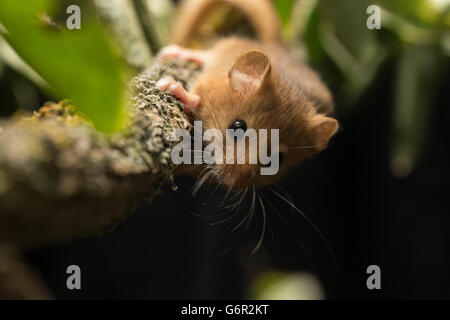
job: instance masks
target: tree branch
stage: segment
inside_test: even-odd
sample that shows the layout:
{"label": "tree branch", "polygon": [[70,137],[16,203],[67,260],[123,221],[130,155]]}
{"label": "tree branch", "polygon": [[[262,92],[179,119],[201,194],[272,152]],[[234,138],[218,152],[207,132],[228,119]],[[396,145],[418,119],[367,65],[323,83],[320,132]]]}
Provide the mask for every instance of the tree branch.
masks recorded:
{"label": "tree branch", "polygon": [[180,128],[187,128],[189,124],[182,111],[182,104],[172,96],[154,87],[155,82],[164,75],[169,75],[188,85],[198,71],[196,65],[155,64],[132,81],[132,101],[128,128],[122,132],[107,136],[95,130],[68,102],[48,103],[30,118],[17,121],[9,120],[0,124],[3,129],[0,133],[0,241],[21,246],[28,246],[102,231],[124,217],[141,202],[147,200],[157,193],[160,185],[171,180],[174,167],[169,159],[172,145],[170,138],[173,131]]}

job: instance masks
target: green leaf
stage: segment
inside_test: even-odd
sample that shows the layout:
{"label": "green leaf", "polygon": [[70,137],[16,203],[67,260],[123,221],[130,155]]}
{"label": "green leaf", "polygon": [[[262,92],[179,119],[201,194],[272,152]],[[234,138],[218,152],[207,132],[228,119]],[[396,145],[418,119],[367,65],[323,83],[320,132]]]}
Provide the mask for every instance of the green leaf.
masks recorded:
{"label": "green leaf", "polygon": [[35,84],[45,91],[49,91],[48,83],[44,80],[28,65],[23,61],[4,39],[0,36],[0,64],[3,63],[7,65],[23,75],[33,82]]}
{"label": "green leaf", "polygon": [[[126,74],[123,64],[95,18],[88,2],[80,2],[81,14],[81,30],[69,30],[66,26],[66,20],[70,15],[65,13],[69,3],[62,1],[38,0],[16,0],[14,1],[0,1],[0,22],[6,30],[4,37],[22,58],[49,83],[55,93],[56,98],[69,98],[74,102],[78,110],[85,114],[91,120],[97,128],[106,132],[110,132],[120,129],[124,122],[124,100],[126,80]],[[59,23],[48,23],[48,16],[61,17]]]}
{"label": "green leaf", "polygon": [[449,27],[450,2],[446,0],[377,0],[376,2],[378,3],[385,9],[400,15],[414,23],[415,23],[423,27],[435,25],[445,25]]}
{"label": "green leaf", "polygon": [[273,0],[275,6],[280,18],[284,30],[289,27],[291,20],[293,7],[296,1],[294,0]]}
{"label": "green leaf", "polygon": [[[343,93],[348,106],[354,105],[358,98],[373,80],[380,66],[387,56],[387,51],[378,39],[378,31],[366,28],[366,20],[368,16],[366,12],[367,8],[371,3],[367,0],[341,0],[339,1],[319,1],[317,6],[310,18],[305,35],[310,61],[315,65],[325,65],[330,59],[341,75],[335,75],[334,85]],[[325,54],[329,59],[325,58]]]}

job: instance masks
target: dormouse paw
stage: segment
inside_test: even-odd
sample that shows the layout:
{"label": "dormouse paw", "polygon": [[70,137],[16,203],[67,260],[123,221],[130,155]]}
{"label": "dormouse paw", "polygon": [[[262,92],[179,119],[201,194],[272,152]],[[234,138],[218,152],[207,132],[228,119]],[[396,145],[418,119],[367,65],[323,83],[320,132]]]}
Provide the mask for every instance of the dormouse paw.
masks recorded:
{"label": "dormouse paw", "polygon": [[183,103],[185,107],[184,111],[188,114],[194,109],[197,108],[200,103],[200,96],[186,91],[182,84],[171,77],[164,77],[157,81],[156,86],[158,88],[161,90],[165,90],[171,93]]}
{"label": "dormouse paw", "polygon": [[156,58],[160,60],[175,59],[185,61],[192,61],[197,63],[201,65],[205,64],[207,59],[207,51],[189,49],[183,48],[177,45],[173,44],[165,47],[161,49]]}

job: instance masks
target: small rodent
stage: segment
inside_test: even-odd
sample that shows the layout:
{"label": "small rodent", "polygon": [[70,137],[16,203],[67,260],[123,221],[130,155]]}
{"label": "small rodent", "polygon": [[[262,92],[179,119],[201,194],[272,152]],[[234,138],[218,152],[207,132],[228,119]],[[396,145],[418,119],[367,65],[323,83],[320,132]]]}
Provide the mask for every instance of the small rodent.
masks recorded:
{"label": "small rodent", "polygon": [[[272,4],[267,0],[186,0],[181,4],[174,29],[173,45],[163,48],[159,55],[160,60],[172,58],[196,61],[202,65],[202,70],[189,92],[185,90],[181,84],[170,78],[163,78],[156,85],[161,89],[170,91],[184,103],[192,120],[202,120],[203,130],[215,128],[220,130],[225,137],[227,128],[279,129],[279,171],[274,175],[259,175],[260,164],[214,164],[214,175],[219,183],[236,191],[275,183],[301,162],[326,148],[329,140],[338,130],[338,121],[328,115],[334,111],[333,99],[329,90],[314,71],[293,57],[281,44],[280,24]],[[244,13],[254,28],[259,39],[253,40],[234,37],[228,37],[220,40],[211,48],[207,50],[186,49],[178,45],[186,45],[206,15],[219,3],[228,3]]]}

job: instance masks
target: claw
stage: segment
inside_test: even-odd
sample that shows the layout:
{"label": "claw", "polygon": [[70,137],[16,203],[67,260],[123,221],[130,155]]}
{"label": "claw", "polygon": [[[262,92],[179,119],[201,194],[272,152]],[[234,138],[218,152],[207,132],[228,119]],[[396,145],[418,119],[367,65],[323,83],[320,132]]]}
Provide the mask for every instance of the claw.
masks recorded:
{"label": "claw", "polygon": [[177,82],[171,77],[164,77],[160,79],[156,82],[156,87],[160,89],[161,90],[166,90],[169,86],[175,82]]}
{"label": "claw", "polygon": [[161,90],[166,90],[173,94],[177,98],[184,104],[185,108],[185,113],[190,113],[194,109],[200,104],[200,96],[186,91],[182,84],[171,77],[164,77],[157,81],[156,86]]}

